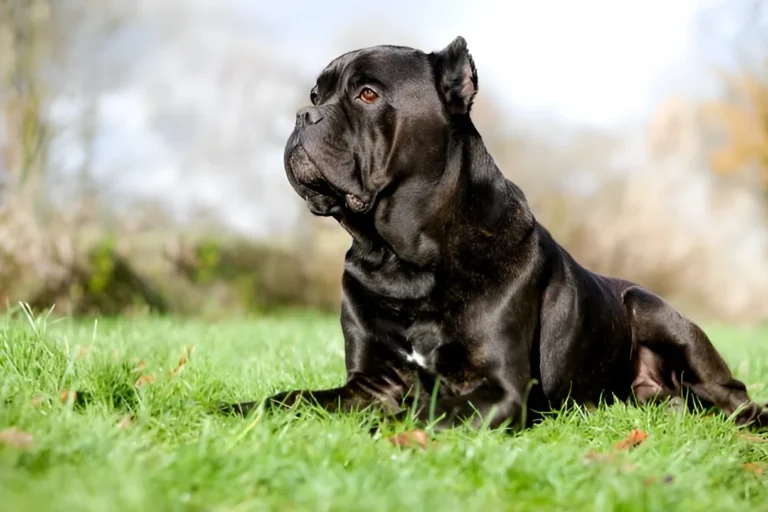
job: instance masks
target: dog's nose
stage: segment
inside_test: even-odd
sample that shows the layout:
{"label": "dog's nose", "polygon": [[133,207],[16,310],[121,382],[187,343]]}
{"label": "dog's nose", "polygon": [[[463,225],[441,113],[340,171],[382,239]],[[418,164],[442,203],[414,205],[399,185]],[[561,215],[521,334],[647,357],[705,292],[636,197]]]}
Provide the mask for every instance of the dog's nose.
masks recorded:
{"label": "dog's nose", "polygon": [[296,127],[301,128],[309,125],[313,125],[318,123],[324,118],[317,107],[305,107],[298,111],[296,121]]}

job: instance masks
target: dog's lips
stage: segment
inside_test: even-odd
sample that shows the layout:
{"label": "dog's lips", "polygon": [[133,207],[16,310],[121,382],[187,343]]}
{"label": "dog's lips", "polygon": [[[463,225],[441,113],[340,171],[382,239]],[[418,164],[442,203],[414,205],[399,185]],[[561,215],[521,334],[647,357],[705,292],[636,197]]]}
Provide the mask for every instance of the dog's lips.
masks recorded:
{"label": "dog's lips", "polygon": [[310,206],[310,211],[317,215],[329,215],[332,210],[336,211],[342,202],[350,212],[357,214],[366,214],[370,209],[371,202],[363,200],[359,195],[343,190],[325,177],[303,146],[297,144],[288,156],[288,162],[289,176],[295,183],[294,187]]}
{"label": "dog's lips", "polygon": [[[342,190],[325,177],[302,145],[296,145],[288,157],[289,167],[298,186],[305,190],[299,191],[302,196],[315,202],[318,200],[316,196],[322,195],[330,197],[344,198],[346,206],[349,210],[355,213],[366,213],[370,204],[355,194],[346,192]],[[313,208],[312,213],[316,213],[317,208]]]}
{"label": "dog's lips", "polygon": [[322,216],[332,216],[341,211],[341,205],[338,200],[332,197],[320,194],[311,194],[305,198],[305,202],[307,205],[310,212],[315,215]]}
{"label": "dog's lips", "polygon": [[357,196],[348,192],[345,197],[347,206],[349,209],[357,213],[363,212],[368,208],[368,204]]}
{"label": "dog's lips", "polygon": [[319,169],[311,159],[302,145],[296,145],[291,151],[288,158],[289,166],[294,177],[298,182],[305,186],[322,181],[324,179]]}

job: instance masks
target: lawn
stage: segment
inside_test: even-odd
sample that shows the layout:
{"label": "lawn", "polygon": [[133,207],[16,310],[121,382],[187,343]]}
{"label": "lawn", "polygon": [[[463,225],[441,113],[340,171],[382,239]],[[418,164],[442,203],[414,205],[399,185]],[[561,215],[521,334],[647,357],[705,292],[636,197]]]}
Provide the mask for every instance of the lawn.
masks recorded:
{"label": "lawn", "polygon": [[[517,434],[459,429],[432,436],[425,449],[391,443],[391,435],[413,427],[404,425],[371,437],[372,414],[328,416],[317,412],[231,418],[210,413],[210,405],[219,401],[254,398],[287,388],[331,386],[343,381],[343,344],[337,319],[310,312],[248,320],[215,323],[171,318],[82,321],[0,317],[0,509],[9,511],[78,510],[313,510],[387,511],[402,510],[741,510],[768,510],[768,438],[740,431],[719,415],[675,413],[666,408],[602,407],[595,411],[575,410],[554,415],[533,429]],[[757,400],[768,401],[768,330],[709,327],[710,335]],[[616,448],[635,428],[649,435],[640,445],[624,451]]]}

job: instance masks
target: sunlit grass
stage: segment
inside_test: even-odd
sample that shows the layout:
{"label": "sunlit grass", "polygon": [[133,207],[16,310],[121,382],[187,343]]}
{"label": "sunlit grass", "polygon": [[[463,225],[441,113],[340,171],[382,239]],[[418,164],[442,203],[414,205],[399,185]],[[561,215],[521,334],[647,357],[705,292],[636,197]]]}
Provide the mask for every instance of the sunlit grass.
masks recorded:
{"label": "sunlit grass", "polygon": [[[768,459],[768,442],[739,430],[719,416],[674,413],[665,408],[603,407],[595,411],[576,410],[555,415],[539,426],[519,434],[459,429],[433,436],[426,450],[394,446],[384,434],[370,436],[373,414],[329,415],[322,413],[254,415],[246,419],[223,417],[210,411],[217,402],[257,398],[288,388],[333,386],[343,382],[343,343],[336,318],[306,313],[213,324],[181,319],[126,319],[91,322],[17,316],[0,318],[0,431],[14,427],[32,439],[7,434],[0,449],[0,501],[2,510],[355,510],[767,510],[768,478],[760,473]],[[755,398],[768,400],[768,331],[711,328],[712,337]],[[630,451],[617,451],[615,445],[635,428],[650,434],[646,441]]]}

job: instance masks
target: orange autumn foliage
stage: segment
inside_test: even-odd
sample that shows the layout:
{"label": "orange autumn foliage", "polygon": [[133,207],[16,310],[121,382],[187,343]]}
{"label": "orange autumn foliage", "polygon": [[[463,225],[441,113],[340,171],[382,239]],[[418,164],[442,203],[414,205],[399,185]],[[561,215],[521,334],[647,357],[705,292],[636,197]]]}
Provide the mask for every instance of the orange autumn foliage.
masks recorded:
{"label": "orange autumn foliage", "polygon": [[727,98],[707,103],[703,107],[704,116],[725,138],[724,143],[713,148],[709,155],[710,164],[715,172],[725,175],[742,172],[752,165],[756,166],[760,174],[760,183],[768,191],[768,62],[765,71],[761,73],[734,75],[725,75],[724,79],[729,94]]}

